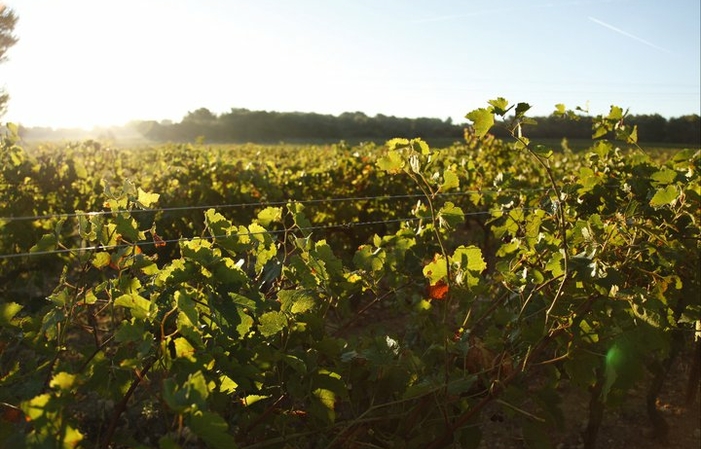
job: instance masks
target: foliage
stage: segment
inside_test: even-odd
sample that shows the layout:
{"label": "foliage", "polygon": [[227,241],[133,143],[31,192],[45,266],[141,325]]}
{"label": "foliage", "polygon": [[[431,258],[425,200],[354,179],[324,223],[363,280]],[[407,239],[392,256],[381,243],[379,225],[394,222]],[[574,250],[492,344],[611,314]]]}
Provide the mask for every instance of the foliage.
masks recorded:
{"label": "foliage", "polygon": [[[6,53],[10,47],[16,44],[17,38],[12,34],[18,19],[16,15],[12,9],[8,8],[3,4],[0,4],[0,64],[6,60]],[[3,89],[0,93],[0,117],[5,111],[9,96]]]}
{"label": "foliage", "polygon": [[[408,447],[478,447],[484,406],[495,403],[520,422],[528,447],[548,447],[548,430],[563,424],[557,390],[564,381],[597,394],[595,400],[614,406],[641,377],[645,360],[668,354],[675,330],[692,329],[701,309],[692,292],[699,289],[699,150],[683,150],[667,160],[653,160],[639,148],[629,153],[615,146],[615,138],[635,147],[637,130],[618,107],[592,121],[596,143],[589,151],[556,153],[526,138],[533,123],[526,104],[497,99],[467,116],[475,124],[462,143],[438,151],[420,139],[392,139],[383,146],[342,144],[310,147],[172,145],[116,151],[92,141],[27,152],[20,145],[12,125],[0,148],[1,252],[0,400],[4,408],[0,431],[4,447]],[[506,127],[511,144],[487,134],[493,125]]]}

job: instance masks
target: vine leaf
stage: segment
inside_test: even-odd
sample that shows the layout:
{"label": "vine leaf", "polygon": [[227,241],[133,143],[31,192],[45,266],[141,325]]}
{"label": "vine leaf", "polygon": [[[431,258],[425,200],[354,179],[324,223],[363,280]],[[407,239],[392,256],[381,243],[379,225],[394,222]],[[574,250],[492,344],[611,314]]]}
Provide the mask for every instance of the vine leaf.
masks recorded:
{"label": "vine leaf", "polygon": [[444,300],[448,293],[449,287],[447,283],[442,280],[440,280],[434,284],[428,286],[428,295],[431,299],[436,300]]}
{"label": "vine leaf", "polygon": [[660,207],[674,203],[678,197],[678,193],[677,189],[674,185],[670,185],[662,189],[657,190],[657,191],[650,201],[650,206],[655,207]]}
{"label": "vine leaf", "polygon": [[113,304],[116,306],[121,306],[130,309],[133,316],[138,319],[144,319],[148,317],[151,304],[149,300],[135,293],[128,293],[130,294],[125,294],[115,299]]}
{"label": "vine leaf", "polygon": [[210,447],[218,449],[235,449],[237,446],[234,437],[228,434],[228,425],[224,419],[218,414],[206,411],[198,411],[190,415],[189,424],[193,432],[201,438]]}
{"label": "vine leaf", "polygon": [[14,302],[9,302],[5,303],[0,303],[0,325],[6,326],[10,324],[14,317],[20,312],[23,307],[19,304]]}
{"label": "vine leaf", "polygon": [[275,311],[267,312],[260,316],[260,324],[258,328],[261,334],[265,337],[269,337],[274,335],[283,330],[283,328],[287,325],[287,321],[285,317],[281,312]]}
{"label": "vine leaf", "polygon": [[29,253],[38,252],[52,251],[56,249],[58,242],[57,236],[52,233],[43,235],[37,243],[30,248]]}
{"label": "vine leaf", "polygon": [[446,226],[449,228],[453,228],[458,225],[464,221],[464,214],[462,210],[451,202],[446,202],[444,206],[439,210],[438,214],[438,218],[441,226]]}
{"label": "vine leaf", "polygon": [[445,192],[446,191],[453,188],[458,188],[460,184],[458,176],[454,171],[450,170],[445,170],[443,174],[444,180],[443,184],[440,187],[441,191]]}
{"label": "vine leaf", "polygon": [[158,193],[150,193],[146,192],[139,187],[137,193],[138,191],[137,197],[137,201],[142,208],[150,208],[153,204],[157,202],[160,196]]}
{"label": "vine leaf", "polygon": [[298,290],[282,290],[278,292],[278,299],[281,304],[281,309],[286,312],[292,313],[294,315],[304,313],[314,308],[316,302],[313,296],[306,290]]}
{"label": "vine leaf", "polygon": [[484,137],[494,124],[494,117],[493,113],[489,110],[484,108],[479,108],[468,113],[466,116],[467,119],[472,121],[475,132],[478,137]]}
{"label": "vine leaf", "polygon": [[446,262],[444,257],[438,254],[436,254],[431,262],[424,266],[423,271],[424,276],[428,279],[430,285],[436,285],[438,282],[447,278],[447,269]]}
{"label": "vine leaf", "polygon": [[397,151],[389,150],[387,154],[382,157],[378,159],[377,164],[378,168],[391,174],[395,174],[401,172],[405,164],[405,162]]}
{"label": "vine leaf", "polygon": [[498,115],[503,116],[512,108],[508,106],[508,101],[502,97],[498,97],[497,99],[489,100],[488,102],[491,106],[491,112]]}
{"label": "vine leaf", "polygon": [[282,219],[282,209],[278,207],[267,207],[258,214],[258,220],[261,225],[265,227],[269,226],[270,222],[280,222]]}
{"label": "vine leaf", "polygon": [[529,110],[531,109],[531,105],[527,103],[522,102],[517,104],[515,112],[516,118],[520,118],[524,117],[525,113]]}

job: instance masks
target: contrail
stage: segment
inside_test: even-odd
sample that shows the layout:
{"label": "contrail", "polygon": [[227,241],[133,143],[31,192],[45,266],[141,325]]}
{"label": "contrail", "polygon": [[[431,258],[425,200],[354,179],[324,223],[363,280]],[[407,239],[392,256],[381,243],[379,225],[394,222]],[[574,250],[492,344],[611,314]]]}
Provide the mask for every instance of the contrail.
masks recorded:
{"label": "contrail", "polygon": [[639,37],[627,32],[607,23],[590,16],[587,18],[595,23],[600,25],[613,31],[642,43],[648,46],[667,53],[671,53],[669,50],[665,49]]}

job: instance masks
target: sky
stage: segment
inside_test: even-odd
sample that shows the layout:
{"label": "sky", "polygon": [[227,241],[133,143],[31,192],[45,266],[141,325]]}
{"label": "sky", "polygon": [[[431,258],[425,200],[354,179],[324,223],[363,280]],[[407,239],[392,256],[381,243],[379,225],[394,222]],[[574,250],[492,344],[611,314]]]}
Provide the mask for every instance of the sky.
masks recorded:
{"label": "sky", "polygon": [[20,41],[7,52],[8,60],[0,65],[0,85],[12,96],[3,122],[11,121],[25,126],[84,127],[122,125],[131,120],[180,120],[188,113],[204,106],[217,115],[238,107],[252,110],[313,112],[337,115],[344,112],[447,119],[463,124],[466,113],[497,97],[533,105],[532,115],[550,115],[556,103],[586,108],[592,115],[607,113],[611,105],[620,106],[634,114],[659,114],[668,118],[701,113],[701,2],[697,0],[583,0],[579,1],[503,0],[125,0],[17,0],[3,2],[20,16],[14,33]]}

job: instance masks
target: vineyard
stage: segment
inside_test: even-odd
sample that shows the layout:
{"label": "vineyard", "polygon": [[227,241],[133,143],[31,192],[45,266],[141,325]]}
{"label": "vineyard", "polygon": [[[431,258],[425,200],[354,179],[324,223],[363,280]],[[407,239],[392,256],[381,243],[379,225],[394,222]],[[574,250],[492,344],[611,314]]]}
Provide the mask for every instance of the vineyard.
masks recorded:
{"label": "vineyard", "polygon": [[[120,150],[94,140],[25,150],[11,124],[0,145],[0,447],[289,448],[491,448],[484,424],[503,419],[515,428],[511,447],[550,448],[560,444],[553,437],[568,419],[561,406],[563,385],[587,397],[581,448],[594,449],[606,412],[623,404],[632,388],[645,388],[647,422],[640,422],[640,432],[652,428],[651,439],[666,441],[671,430],[656,401],[668,386],[667,373],[680,363],[686,368],[685,389],[689,407],[698,397],[700,294],[701,150],[694,148],[651,156],[637,144],[637,128],[627,125],[625,112],[616,107],[592,120],[595,145],[584,151],[536,146],[526,137],[536,124],[527,116],[529,105],[497,99],[466,116],[473,124],[461,142],[436,150],[422,140],[396,138],[383,145],[243,145],[168,144]],[[511,138],[500,140],[488,133],[497,122]],[[577,120],[576,114],[558,105],[556,113],[563,120]]]}

